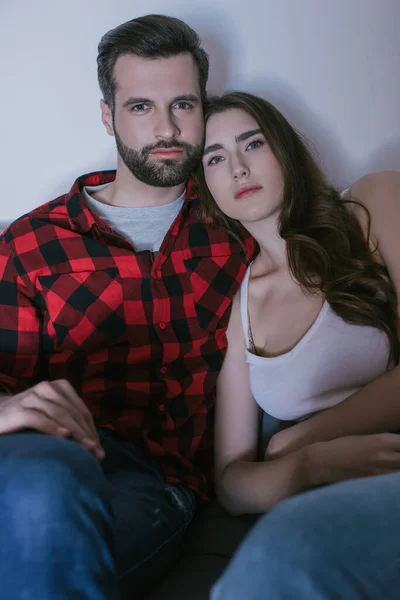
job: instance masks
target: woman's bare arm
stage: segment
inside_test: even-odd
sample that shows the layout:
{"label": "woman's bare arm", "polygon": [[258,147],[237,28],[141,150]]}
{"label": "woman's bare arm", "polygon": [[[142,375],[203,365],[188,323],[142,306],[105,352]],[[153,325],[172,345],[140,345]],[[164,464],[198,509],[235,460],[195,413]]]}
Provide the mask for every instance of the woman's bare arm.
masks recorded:
{"label": "woman's bare arm", "polygon": [[245,344],[239,309],[239,298],[235,297],[228,329],[228,348],[224,363],[218,379],[217,392],[215,434],[215,464],[217,497],[226,510],[233,514],[263,512],[278,502],[308,487],[307,470],[307,451],[302,450],[282,459],[265,463],[256,463],[259,432],[259,409],[251,393],[249,381],[249,368],[246,361]]}

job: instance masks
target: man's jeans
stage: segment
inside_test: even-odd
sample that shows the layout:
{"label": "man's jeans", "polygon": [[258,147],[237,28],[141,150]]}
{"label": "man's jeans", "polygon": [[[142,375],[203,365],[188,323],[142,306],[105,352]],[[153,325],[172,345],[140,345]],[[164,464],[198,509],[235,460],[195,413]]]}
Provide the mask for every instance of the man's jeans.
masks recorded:
{"label": "man's jeans", "polygon": [[88,451],[73,442],[33,432],[26,432],[0,436],[0,579],[1,597],[8,600],[115,600],[119,598],[144,598],[146,592],[162,577],[179,554],[182,537],[192,518],[195,507],[195,495],[182,486],[167,485],[156,463],[144,455],[138,447],[105,430],[99,432],[106,456],[100,465]]}
{"label": "man's jeans", "polygon": [[232,561],[218,583],[214,586],[211,596],[212,600],[398,600],[400,596],[400,473],[396,473],[345,482],[316,489],[296,496],[282,503],[260,519],[242,543]]}

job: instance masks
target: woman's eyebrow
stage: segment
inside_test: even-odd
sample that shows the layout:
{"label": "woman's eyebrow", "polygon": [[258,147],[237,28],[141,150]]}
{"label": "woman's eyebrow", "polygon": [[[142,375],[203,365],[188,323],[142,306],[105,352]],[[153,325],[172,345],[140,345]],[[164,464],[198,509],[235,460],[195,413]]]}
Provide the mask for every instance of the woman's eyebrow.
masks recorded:
{"label": "woman's eyebrow", "polygon": [[220,143],[216,143],[205,148],[203,152],[203,156],[204,156],[216,150],[220,150],[224,148],[223,147]]}
{"label": "woman's eyebrow", "polygon": [[[236,143],[239,143],[246,140],[252,136],[263,132],[258,127],[258,129],[250,130],[244,132],[237,136],[235,136],[235,139]],[[223,149],[223,145],[219,143],[217,143],[206,147],[203,152],[203,156],[204,156],[216,150],[220,150]]]}
{"label": "woman's eyebrow", "polygon": [[247,131],[237,136],[235,136],[235,139],[237,143],[244,141],[250,137],[256,134],[262,133],[261,129],[259,128],[256,129]]}

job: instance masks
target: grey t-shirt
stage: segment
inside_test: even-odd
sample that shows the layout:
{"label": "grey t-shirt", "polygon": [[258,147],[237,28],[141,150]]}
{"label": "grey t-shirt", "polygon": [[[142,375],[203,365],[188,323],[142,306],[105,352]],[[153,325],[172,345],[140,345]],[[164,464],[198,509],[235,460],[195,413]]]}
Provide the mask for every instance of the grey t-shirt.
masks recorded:
{"label": "grey t-shirt", "polygon": [[92,195],[104,189],[108,184],[97,186],[87,186],[83,188],[83,196],[86,204],[91,211],[96,214],[112,228],[123,236],[132,244],[136,251],[149,250],[153,252],[158,252],[165,236],[182,207],[185,197],[185,192],[176,200],[172,202],[161,206],[151,207],[121,207],[105,204],[94,199]]}

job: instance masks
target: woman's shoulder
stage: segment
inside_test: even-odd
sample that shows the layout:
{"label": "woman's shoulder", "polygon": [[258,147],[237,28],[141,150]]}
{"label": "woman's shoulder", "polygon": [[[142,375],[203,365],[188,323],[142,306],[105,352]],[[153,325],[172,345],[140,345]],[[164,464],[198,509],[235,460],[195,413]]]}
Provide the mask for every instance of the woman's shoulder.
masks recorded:
{"label": "woman's shoulder", "polygon": [[352,185],[352,198],[362,203],[368,211],[370,216],[370,225],[371,235],[376,241],[378,249],[374,256],[388,267],[390,276],[396,287],[399,296],[400,273],[398,259],[400,247],[399,237],[400,217],[400,172],[394,171],[381,171],[366,175]]}
{"label": "woman's shoulder", "polygon": [[349,188],[342,193],[343,200],[351,200],[349,206],[357,217],[368,223],[368,213],[371,220],[371,231],[377,235],[379,231],[374,232],[374,225],[384,219],[389,213],[387,209],[393,208],[398,211],[400,204],[400,172],[394,171],[381,171],[367,174],[359,179]]}

